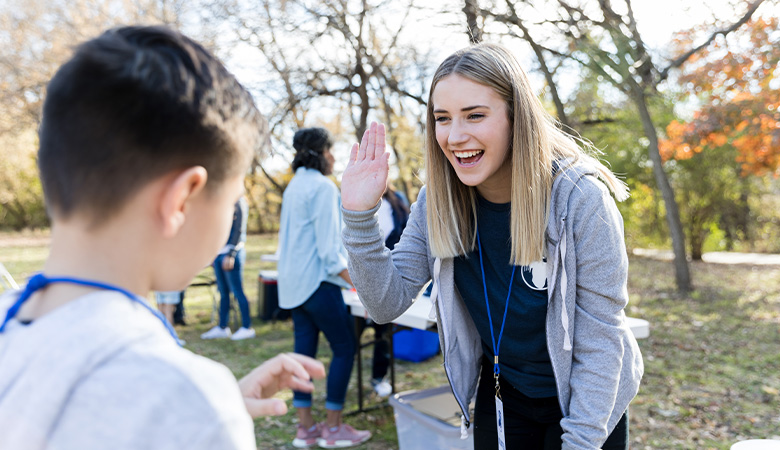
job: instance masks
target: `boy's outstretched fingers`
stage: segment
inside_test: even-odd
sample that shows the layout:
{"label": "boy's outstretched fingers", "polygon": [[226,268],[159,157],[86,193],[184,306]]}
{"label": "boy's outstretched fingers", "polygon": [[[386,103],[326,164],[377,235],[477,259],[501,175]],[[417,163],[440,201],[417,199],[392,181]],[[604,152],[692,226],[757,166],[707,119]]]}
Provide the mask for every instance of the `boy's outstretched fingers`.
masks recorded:
{"label": "boy's outstretched fingers", "polygon": [[287,414],[288,408],[283,400],[274,398],[268,399],[260,399],[246,398],[245,396],[244,400],[245,406],[251,417],[255,418],[265,416],[277,416]]}
{"label": "boy's outstretched fingers", "polygon": [[[286,407],[282,401],[270,402],[262,401],[268,399],[282,389],[289,388],[300,391],[310,392],[315,388],[310,380],[314,378],[324,378],[325,370],[322,363],[312,358],[303,355],[291,353],[284,353],[272,358],[259,366],[239,381],[239,387],[243,396],[248,412],[254,417],[269,414],[286,414]],[[279,408],[279,402],[284,408]]]}

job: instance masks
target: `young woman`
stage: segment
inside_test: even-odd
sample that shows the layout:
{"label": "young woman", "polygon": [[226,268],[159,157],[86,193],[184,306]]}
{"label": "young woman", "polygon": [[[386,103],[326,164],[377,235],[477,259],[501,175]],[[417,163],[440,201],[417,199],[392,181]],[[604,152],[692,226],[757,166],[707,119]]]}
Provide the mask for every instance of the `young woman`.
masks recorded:
{"label": "young woman", "polygon": [[[637,392],[644,365],[637,345],[624,319],[628,262],[624,244],[622,220],[610,192],[620,201],[627,196],[627,189],[607,168],[581,150],[576,139],[560,130],[544,110],[515,57],[501,45],[481,44],[454,53],[439,66],[432,81],[427,113],[426,187],[421,191],[401,239],[392,252],[384,249],[374,216],[388,173],[384,126],[372,124],[359,145],[354,146],[342,182],[345,229],[343,236],[349,255],[349,273],[372,318],[383,323],[403,314],[426,281],[434,280],[432,295],[444,357],[444,368],[463,415],[463,433],[473,420],[475,449],[517,448],[628,449],[628,404]],[[468,410],[469,401],[476,395],[474,418]]]}
{"label": "young woman", "polygon": [[353,320],[342,297],[341,287],[352,287],[347,269],[346,254],[340,238],[342,225],[339,190],[327,176],[332,173],[334,158],[330,151],[332,143],[328,132],[321,128],[307,128],[295,132],[293,143],[296,153],[292,165],[295,174],[284,192],[282,206],[279,239],[278,283],[280,308],[290,309],[294,325],[294,352],[312,357],[316,356],[320,331],[324,334],[330,345],[333,355],[328,371],[326,404],[327,420],[320,424],[315,422],[312,413],[312,398],[310,393],[295,391],[293,402],[298,414],[299,424],[293,445],[301,449],[318,444],[326,448],[350,447],[368,440],[372,434],[368,431],[356,430],[340,421],[355,356],[355,341]]}

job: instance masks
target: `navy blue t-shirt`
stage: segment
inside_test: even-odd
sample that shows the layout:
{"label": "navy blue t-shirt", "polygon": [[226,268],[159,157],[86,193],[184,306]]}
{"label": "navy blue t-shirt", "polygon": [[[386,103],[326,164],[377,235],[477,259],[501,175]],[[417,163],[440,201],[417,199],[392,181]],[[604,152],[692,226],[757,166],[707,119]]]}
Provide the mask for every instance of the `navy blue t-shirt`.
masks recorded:
{"label": "navy blue t-shirt", "polygon": [[[499,349],[499,361],[502,378],[528,397],[539,398],[557,396],[557,390],[546,342],[545,324],[547,309],[547,291],[546,264],[540,261],[529,266],[516,267],[504,332]],[[478,196],[477,221],[483,256],[485,276],[495,339],[498,339],[506,303],[512,269],[510,263],[510,204],[494,204]],[[483,351],[492,361],[494,356],[486,305],[478,249],[465,256],[457,257],[454,261],[454,274],[455,284],[467,307],[482,339]]]}

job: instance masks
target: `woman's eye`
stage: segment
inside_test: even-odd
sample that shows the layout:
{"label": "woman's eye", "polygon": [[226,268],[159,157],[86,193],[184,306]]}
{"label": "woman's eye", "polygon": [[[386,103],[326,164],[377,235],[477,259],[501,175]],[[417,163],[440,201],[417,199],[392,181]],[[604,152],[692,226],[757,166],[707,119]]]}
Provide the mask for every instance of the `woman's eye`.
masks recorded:
{"label": "woman's eye", "polygon": [[439,123],[442,123],[448,120],[449,120],[449,118],[444,116],[440,116],[435,118],[435,121]]}
{"label": "woman's eye", "polygon": [[472,120],[480,119],[484,117],[485,117],[485,115],[481,113],[473,113],[469,115],[468,118]]}

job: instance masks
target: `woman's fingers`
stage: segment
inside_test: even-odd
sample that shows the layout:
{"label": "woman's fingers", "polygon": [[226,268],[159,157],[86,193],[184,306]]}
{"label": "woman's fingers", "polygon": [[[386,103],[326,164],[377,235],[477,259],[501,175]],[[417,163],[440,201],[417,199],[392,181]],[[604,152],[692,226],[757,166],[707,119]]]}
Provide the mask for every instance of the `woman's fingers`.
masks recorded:
{"label": "woman's fingers", "polygon": [[350,153],[350,160],[343,174],[341,186],[342,198],[342,206],[346,209],[356,211],[363,211],[373,208],[377,203],[386,189],[389,153],[386,152],[386,129],[384,125],[373,121],[365,132],[359,144],[354,144]]}
{"label": "woman's fingers", "polygon": [[352,151],[350,155],[350,161],[375,160],[385,153],[386,145],[386,130],[384,124],[379,124],[376,122],[372,122],[364,133],[359,145],[353,145]]}
{"label": "woman's fingers", "polygon": [[352,147],[350,154],[349,161],[349,163],[353,163],[356,162],[359,148],[359,144],[355,143]]}
{"label": "woman's fingers", "polygon": [[368,145],[366,153],[366,158],[371,160],[375,159],[375,155],[377,139],[377,123],[372,121],[369,127],[368,141]]}
{"label": "woman's fingers", "polygon": [[[377,124],[376,128],[373,159],[377,159],[385,153],[386,145],[386,132],[384,124]],[[373,128],[374,123],[371,128]]]}
{"label": "woman's fingers", "polygon": [[356,161],[361,161],[365,159],[368,145],[369,130],[367,129],[364,133],[360,143],[358,153],[357,151]]}

